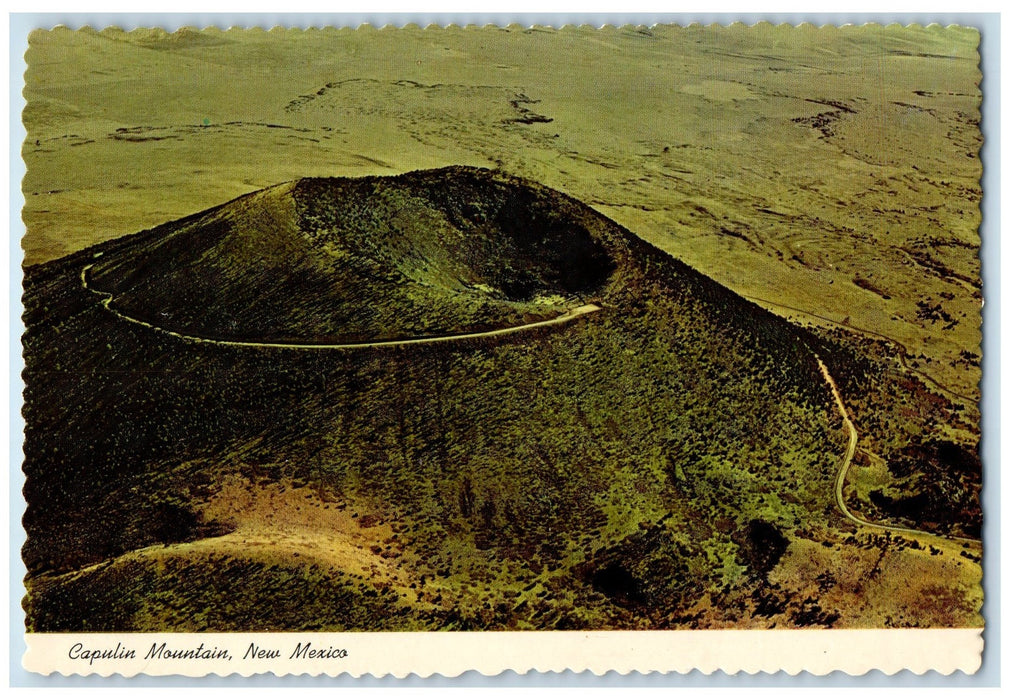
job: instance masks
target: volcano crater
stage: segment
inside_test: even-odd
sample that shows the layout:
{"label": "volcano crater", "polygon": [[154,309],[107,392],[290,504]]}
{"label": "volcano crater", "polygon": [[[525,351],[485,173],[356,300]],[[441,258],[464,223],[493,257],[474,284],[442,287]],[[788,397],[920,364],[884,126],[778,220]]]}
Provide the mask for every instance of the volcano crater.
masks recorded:
{"label": "volcano crater", "polygon": [[101,252],[87,268],[85,286],[107,298],[106,306],[120,316],[182,336],[227,342],[364,343],[493,332],[556,319],[612,296],[629,259],[628,237],[619,226],[590,208],[554,190],[485,169],[460,166],[385,177],[299,179],[245,195],[220,206],[130,237],[136,243]]}

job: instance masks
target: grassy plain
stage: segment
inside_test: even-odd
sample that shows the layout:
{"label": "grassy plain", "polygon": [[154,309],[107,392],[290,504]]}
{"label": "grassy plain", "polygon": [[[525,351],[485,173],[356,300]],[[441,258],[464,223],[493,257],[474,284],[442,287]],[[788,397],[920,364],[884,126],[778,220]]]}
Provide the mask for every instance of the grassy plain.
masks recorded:
{"label": "grassy plain", "polygon": [[[815,348],[832,369],[861,434],[846,498],[862,517],[954,535],[976,534],[978,485],[970,455],[978,438],[979,342],[977,32],[957,29],[764,27],[532,28],[193,32],[57,30],[32,34],[26,78],[26,263],[29,268],[28,324],[29,624],[37,629],[444,628],[861,626],[978,625],[979,544],[861,528],[841,517],[831,491],[847,437],[810,354]],[[97,242],[109,260],[128,245],[110,241],[277,183],[307,176],[377,175],[452,164],[486,166],[529,178],[574,196],[715,281],[800,324],[792,327],[651,251],[618,305],[563,329],[499,343],[327,359],[210,347],[188,348],[116,324],[77,281]],[[136,310],[167,313],[178,286],[170,277],[137,296]],[[532,309],[510,305],[502,318],[528,317]],[[964,462],[966,477],[942,471]]]}
{"label": "grassy plain", "polygon": [[26,78],[26,263],[39,262],[204,209],[247,192],[298,177],[381,174],[458,164],[498,167],[568,193],[741,294],[823,315],[901,341],[943,383],[963,395],[978,396],[979,370],[960,365],[962,351],[978,355],[980,294],[978,251],[980,148],[977,31],[953,27],[739,27],[405,29],[229,31],[40,31],[31,37]]}

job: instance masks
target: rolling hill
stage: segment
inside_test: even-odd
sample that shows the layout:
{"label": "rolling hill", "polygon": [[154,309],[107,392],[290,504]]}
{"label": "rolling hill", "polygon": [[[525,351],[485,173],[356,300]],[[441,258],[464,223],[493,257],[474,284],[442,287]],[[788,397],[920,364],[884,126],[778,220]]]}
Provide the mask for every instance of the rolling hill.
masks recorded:
{"label": "rolling hill", "polygon": [[517,629],[919,625],[978,625],[979,573],[972,543],[861,526],[837,508],[834,484],[851,438],[818,360],[844,365],[843,390],[876,379],[855,347],[794,325],[738,296],[578,201],[549,188],[487,169],[452,167],[385,177],[301,179],[257,191],[203,212],[25,269],[25,305],[27,610],[29,630]]}

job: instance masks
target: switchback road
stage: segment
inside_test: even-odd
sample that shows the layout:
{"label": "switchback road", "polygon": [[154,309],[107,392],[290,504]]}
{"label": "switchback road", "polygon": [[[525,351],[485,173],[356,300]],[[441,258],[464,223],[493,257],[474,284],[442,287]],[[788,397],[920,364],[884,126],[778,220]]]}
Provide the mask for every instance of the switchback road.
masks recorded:
{"label": "switchback road", "polygon": [[852,522],[863,527],[909,535],[935,537],[952,541],[970,543],[979,543],[978,539],[950,536],[946,536],[917,529],[886,525],[870,522],[853,514],[848,508],[845,502],[843,491],[848,471],[854,457],[858,439],[858,434],[855,426],[850,417],[841,395],[835,382],[824,362],[815,355],[821,372],[831,392],[849,435],[849,439],[844,456],[835,480],[834,489],[836,504],[845,517]]}

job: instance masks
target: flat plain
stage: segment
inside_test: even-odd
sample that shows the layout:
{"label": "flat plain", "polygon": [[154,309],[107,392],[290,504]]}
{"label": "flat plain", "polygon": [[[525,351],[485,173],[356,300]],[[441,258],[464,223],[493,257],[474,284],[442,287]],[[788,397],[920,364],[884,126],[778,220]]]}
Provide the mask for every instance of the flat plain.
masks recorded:
{"label": "flat plain", "polygon": [[[421,628],[967,626],[980,624],[978,464],[980,353],[978,33],[958,27],[733,27],[327,29],[323,30],[41,30],[31,36],[25,92],[26,305],[29,624],[41,629]],[[331,359],[189,344],[122,322],[125,316],[194,337],[273,343],[296,337],[354,342],[483,330],[550,319],[578,305],[599,302],[601,310],[560,326],[500,341]],[[608,277],[565,281],[555,267],[531,268],[566,247],[551,224],[537,255],[493,244],[520,235],[501,223],[511,197],[538,205],[524,222],[539,227],[545,201],[583,223]],[[280,247],[279,229],[380,266],[326,266],[341,281],[330,288],[274,284],[298,250]],[[360,199],[394,223],[378,250],[342,237]],[[359,179],[435,168],[477,213],[438,197],[426,177],[375,180],[374,195],[340,199]],[[504,234],[479,250],[438,257],[451,233],[487,218]],[[290,587],[316,591],[269,610],[261,602]],[[65,488],[85,463],[96,476],[81,492]],[[271,300],[271,328],[259,327],[252,300]],[[226,593],[236,579],[248,584],[241,596]],[[220,215],[190,216],[229,201]],[[558,192],[606,217],[598,221]],[[334,334],[331,310],[346,307]],[[91,377],[77,392],[67,377]]]}

